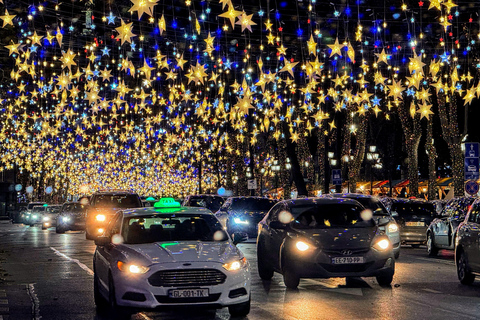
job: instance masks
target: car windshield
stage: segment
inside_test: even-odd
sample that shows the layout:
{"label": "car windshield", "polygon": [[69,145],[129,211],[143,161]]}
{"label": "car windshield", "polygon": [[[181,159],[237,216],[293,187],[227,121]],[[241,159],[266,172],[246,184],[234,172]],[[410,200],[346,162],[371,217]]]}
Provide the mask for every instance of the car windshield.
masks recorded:
{"label": "car windshield", "polygon": [[398,202],[392,204],[391,212],[397,212],[399,217],[406,219],[413,218],[413,216],[420,218],[430,218],[434,215],[435,211],[433,204],[429,203],[417,203],[411,202],[413,203],[403,202]]}
{"label": "car windshield", "polygon": [[227,236],[218,220],[213,216],[208,215],[162,214],[161,216],[157,215],[137,217],[126,217],[123,223],[122,234],[125,244],[138,244],[170,241],[224,241],[228,239]]}
{"label": "car windshield", "polygon": [[50,206],[46,208],[46,212],[49,213],[59,213],[61,208],[60,206]]}
{"label": "car windshield", "polygon": [[143,207],[137,195],[133,194],[109,195],[100,195],[96,196],[92,205],[96,207],[102,207],[123,208],[130,208]]}
{"label": "car windshield", "polygon": [[223,204],[225,200],[221,197],[215,196],[191,196],[188,201],[187,206],[198,207],[204,207],[210,210],[215,212],[218,211]]}
{"label": "car windshield", "polygon": [[233,210],[242,210],[263,211],[268,211],[276,204],[275,200],[266,199],[246,198],[236,198],[238,199],[233,199],[230,209]]}
{"label": "car windshield", "polygon": [[34,206],[39,206],[44,204],[42,203],[29,203],[27,206],[28,210],[30,210],[34,208]]}
{"label": "car windshield", "polygon": [[293,216],[296,217],[291,226],[298,229],[317,229],[340,228],[346,228],[371,227],[375,226],[375,222],[372,219],[372,215],[365,212],[365,209],[357,205],[343,204],[323,204],[313,205],[309,204],[304,206],[292,207],[291,210]]}
{"label": "car windshield", "polygon": [[81,212],[85,211],[86,207],[87,206],[77,203],[79,204],[69,204],[65,205],[65,206],[62,211],[69,212]]}
{"label": "car windshield", "polygon": [[45,207],[41,206],[35,206],[37,207],[33,207],[33,211],[36,212],[43,212],[45,211]]}
{"label": "car windshield", "polygon": [[360,197],[354,199],[359,202],[366,208],[372,210],[373,214],[376,215],[388,215],[388,213],[386,209],[383,204],[379,201],[375,199],[366,197]]}

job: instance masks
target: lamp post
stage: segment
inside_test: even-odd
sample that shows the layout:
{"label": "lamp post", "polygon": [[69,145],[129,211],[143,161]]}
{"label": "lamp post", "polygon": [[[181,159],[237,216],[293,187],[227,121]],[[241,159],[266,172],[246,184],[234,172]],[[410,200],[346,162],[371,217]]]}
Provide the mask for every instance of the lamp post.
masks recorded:
{"label": "lamp post", "polygon": [[278,160],[274,160],[273,163],[272,169],[275,173],[275,187],[278,197],[278,173],[280,170],[280,166],[278,162]]}
{"label": "lamp post", "polygon": [[260,173],[260,195],[262,198],[263,194],[263,177],[265,173],[265,168],[261,168]]}
{"label": "lamp post", "polygon": [[367,161],[369,162],[370,166],[370,184],[371,182],[370,189],[370,195],[373,195],[373,169],[374,165],[377,166],[377,164],[380,165],[380,169],[381,168],[381,164],[377,162],[379,158],[379,154],[376,151],[376,147],[375,145],[371,145],[369,148],[369,152],[367,152]]}

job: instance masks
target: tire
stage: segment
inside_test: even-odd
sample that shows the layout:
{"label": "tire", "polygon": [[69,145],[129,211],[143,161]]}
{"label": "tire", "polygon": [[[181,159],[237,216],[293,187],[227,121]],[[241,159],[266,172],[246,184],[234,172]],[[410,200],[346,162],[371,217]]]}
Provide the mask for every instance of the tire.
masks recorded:
{"label": "tire", "polygon": [[94,300],[95,304],[98,309],[106,309],[106,308],[108,305],[107,300],[101,295],[99,287],[99,282],[98,277],[96,273],[94,273]]}
{"label": "tire", "polygon": [[116,300],[114,283],[111,274],[109,276],[109,302],[108,300],[110,315],[112,319],[123,320],[130,320],[133,313],[131,309],[124,307],[118,306]]}
{"label": "tire", "polygon": [[260,237],[258,241],[257,252],[257,261],[258,273],[259,275],[262,280],[271,280],[274,274],[274,272],[273,268],[269,267],[267,262],[265,259],[265,254],[264,245],[262,244],[262,240]]}
{"label": "tire", "polygon": [[395,259],[399,259],[400,254],[400,250],[394,254],[394,257]]}
{"label": "tire", "polygon": [[456,264],[457,270],[457,275],[460,282],[465,285],[469,285],[473,283],[475,279],[475,275],[471,273],[470,269],[468,265],[468,260],[466,254],[462,251],[458,260]]}
{"label": "tire", "polygon": [[297,289],[300,279],[296,272],[295,271],[290,269],[291,268],[285,268],[284,272],[283,273],[284,282],[287,288],[292,289]]}
{"label": "tire", "polygon": [[244,317],[248,315],[250,311],[251,299],[249,298],[250,299],[246,302],[234,305],[228,306],[229,314],[230,312],[231,317]]}
{"label": "tire", "polygon": [[47,228],[42,225],[42,229],[41,227],[42,230],[47,230]]}
{"label": "tire", "polygon": [[436,246],[435,248],[434,239],[431,233],[429,232],[427,235],[427,242],[426,247],[427,245],[427,250],[428,256],[433,257],[437,256],[439,250]]}
{"label": "tire", "polygon": [[65,233],[65,230],[58,226],[56,228],[56,232],[57,234],[61,234]]}
{"label": "tire", "polygon": [[390,286],[393,280],[393,274],[390,275],[380,276],[375,277],[379,285],[383,287],[387,287]]}

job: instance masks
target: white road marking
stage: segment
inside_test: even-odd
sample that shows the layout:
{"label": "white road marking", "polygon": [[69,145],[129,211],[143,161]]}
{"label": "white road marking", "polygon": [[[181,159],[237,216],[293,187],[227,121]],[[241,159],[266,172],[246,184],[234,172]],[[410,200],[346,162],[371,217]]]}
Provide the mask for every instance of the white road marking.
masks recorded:
{"label": "white road marking", "polygon": [[32,319],[37,320],[41,319],[40,312],[40,307],[39,309],[40,304],[39,300],[34,290],[34,284],[28,284],[27,287],[27,292],[32,302]]}
{"label": "white road marking", "polygon": [[447,265],[455,265],[455,263],[454,261],[444,260],[432,258],[414,257],[415,259],[425,261],[439,263]]}
{"label": "white road marking", "polygon": [[74,259],[64,254],[52,247],[49,248],[54,251],[55,254],[62,257],[67,259],[68,260],[74,262],[78,265],[90,275],[94,276],[94,272],[87,266],[81,262],[77,259]]}
{"label": "white road marking", "polygon": [[426,292],[439,294],[443,292],[432,289],[428,289],[429,288],[425,289],[421,289]]}

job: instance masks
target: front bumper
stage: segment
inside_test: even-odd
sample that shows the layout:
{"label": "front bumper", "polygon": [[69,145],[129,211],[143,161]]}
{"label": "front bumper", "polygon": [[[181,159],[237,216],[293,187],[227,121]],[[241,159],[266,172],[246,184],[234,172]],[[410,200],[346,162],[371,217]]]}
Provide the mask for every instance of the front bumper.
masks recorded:
{"label": "front bumper", "polygon": [[363,257],[365,263],[351,264],[332,264],[333,257],[347,257],[338,253],[325,252],[321,250],[316,250],[310,253],[306,252],[304,257],[302,253],[296,252],[289,255],[285,262],[283,268],[287,267],[295,272],[300,278],[321,278],[344,277],[367,277],[393,275],[395,268],[394,255],[392,250],[388,250],[384,252],[379,252],[372,249],[365,252],[353,253],[350,257]]}
{"label": "front bumper", "polygon": [[[186,270],[182,263],[168,263],[153,265],[146,274],[136,275],[131,275],[114,268],[113,274],[114,280],[116,300],[118,305],[144,310],[160,308],[161,307],[171,307],[188,305],[191,306],[205,306],[213,308],[218,308],[241,303],[248,301],[250,297],[250,274],[249,265],[242,269],[237,271],[228,271],[224,269],[220,263],[192,263],[187,269],[216,269],[224,273],[227,276],[224,282],[220,284],[207,286],[196,286],[166,287],[154,286],[149,283],[148,278],[158,271],[167,270]],[[169,291],[175,289],[209,289],[209,296],[205,298],[169,298]]]}
{"label": "front bumper", "polygon": [[57,225],[63,229],[66,230],[72,230],[76,231],[81,230],[85,230],[85,219],[72,217],[71,216],[66,220],[62,218],[64,217],[59,218],[58,222],[57,220]]}
{"label": "front bumper", "polygon": [[56,220],[50,220],[48,221],[42,221],[42,228],[46,228],[55,227],[57,225]]}

